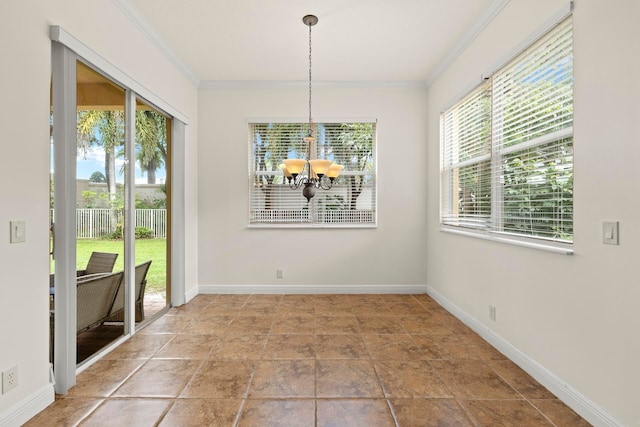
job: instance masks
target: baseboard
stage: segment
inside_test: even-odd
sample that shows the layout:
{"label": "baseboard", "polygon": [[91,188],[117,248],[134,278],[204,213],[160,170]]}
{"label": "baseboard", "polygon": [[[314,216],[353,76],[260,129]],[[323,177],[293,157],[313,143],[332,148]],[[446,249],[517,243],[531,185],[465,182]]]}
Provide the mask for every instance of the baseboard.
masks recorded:
{"label": "baseboard", "polygon": [[185,303],[189,302],[192,299],[200,293],[199,288],[198,286],[193,286],[193,287],[186,291],[185,294]]}
{"label": "baseboard", "polygon": [[427,285],[427,294],[448,311],[469,327],[520,367],[554,394],[567,405],[589,422],[595,426],[622,427],[623,425],[602,408],[565,382],[550,371],[479,321],[448,300],[431,287]]}
{"label": "baseboard", "polygon": [[55,399],[54,389],[53,384],[47,384],[26,398],[7,409],[4,413],[0,414],[0,426],[5,427],[19,427],[50,405]]}
{"label": "baseboard", "polygon": [[426,289],[425,285],[200,285],[198,288],[198,293],[203,294],[422,294],[426,293]]}

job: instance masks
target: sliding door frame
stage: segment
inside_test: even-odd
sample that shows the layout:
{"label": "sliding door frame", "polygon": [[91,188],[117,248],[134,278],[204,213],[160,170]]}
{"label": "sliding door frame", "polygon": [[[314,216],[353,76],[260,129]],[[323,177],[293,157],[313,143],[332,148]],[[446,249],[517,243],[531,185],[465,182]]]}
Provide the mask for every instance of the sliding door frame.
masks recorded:
{"label": "sliding door frame", "polygon": [[135,214],[135,169],[133,164],[127,164],[125,179],[125,259],[125,335],[101,351],[88,363],[78,369],[76,358],[76,218],[76,149],[77,145],[76,64],[80,61],[126,89],[125,112],[125,155],[128,162],[135,162],[135,124],[136,98],[145,99],[151,105],[169,116],[171,123],[170,166],[170,215],[167,276],[170,288],[166,290],[171,299],[171,305],[182,305],[185,301],[185,201],[184,194],[185,126],[188,122],[187,118],[57,25],[50,27],[52,45],[52,105],[54,117],[53,134],[54,148],[54,190],[56,205],[54,222],[56,271],[55,278],[56,293],[55,304],[54,362],[55,392],[64,395],[76,382],[76,374],[98,360],[105,354],[135,334],[135,281],[134,223],[132,219]]}
{"label": "sliding door frame", "polygon": [[75,54],[61,44],[54,42],[52,48],[52,107],[54,118],[53,131],[54,151],[54,191],[56,202],[54,213],[54,232],[55,240],[53,254],[56,266],[55,283],[56,294],[54,305],[55,321],[54,326],[54,358],[55,392],[63,394],[75,384],[76,358],[76,311],[77,288],[67,284],[76,282],[76,194],[76,141],[77,137],[76,108],[76,70],[77,58]]}

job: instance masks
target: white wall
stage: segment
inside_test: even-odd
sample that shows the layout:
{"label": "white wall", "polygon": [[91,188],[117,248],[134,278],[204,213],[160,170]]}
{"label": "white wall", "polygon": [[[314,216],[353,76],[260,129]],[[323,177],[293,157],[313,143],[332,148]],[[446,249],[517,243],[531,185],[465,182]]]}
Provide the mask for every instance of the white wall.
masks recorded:
{"label": "white wall", "polygon": [[[575,99],[575,233],[574,256],[560,255],[439,232],[438,218],[438,187],[439,113],[442,107],[475,82],[512,48],[567,2],[554,0],[512,1],[463,54],[430,88],[428,99],[428,270],[428,284],[438,293],[484,324],[625,425],[640,426],[637,385],[640,381],[640,285],[637,268],[640,240],[640,208],[638,166],[640,147],[636,125],[640,116],[640,58],[637,47],[640,31],[636,21],[640,13],[640,3],[635,0],[595,1],[576,0],[574,13]],[[606,220],[620,220],[620,246],[602,245],[602,222]],[[497,306],[497,322],[488,321],[489,304]]]}
{"label": "white wall", "polygon": [[[0,160],[0,239],[0,371],[19,364],[19,387],[0,397],[0,423],[13,411],[50,390],[48,371],[49,313],[47,288],[49,269],[48,246],[49,170],[49,101],[51,70],[51,43],[49,37],[49,25],[59,25],[165,101],[191,119],[187,131],[187,160],[195,164],[197,129],[197,90],[131,23],[112,1],[50,0],[0,1],[0,15],[4,24],[0,27],[0,42],[3,66],[0,81],[0,121],[2,154]],[[194,169],[187,169],[187,205],[193,206],[193,212],[188,212],[187,258],[193,263],[186,284],[187,289],[195,287],[197,248],[195,244],[197,182]],[[13,219],[27,220],[27,242],[9,245],[9,222]]]}
{"label": "white wall", "polygon": [[[200,140],[199,145],[199,251],[200,259],[199,282],[202,290],[222,286],[257,285],[314,287],[316,291],[328,286],[334,287],[329,292],[365,285],[424,285],[426,274],[425,265],[426,159],[426,90],[411,88],[313,88],[313,119],[319,122],[324,117],[352,119],[360,117],[377,118],[378,190],[378,229],[248,229],[248,135],[247,118],[276,118],[305,119],[308,107],[306,89],[294,88],[200,90],[199,99]],[[284,268],[284,279],[276,279],[276,268]]]}

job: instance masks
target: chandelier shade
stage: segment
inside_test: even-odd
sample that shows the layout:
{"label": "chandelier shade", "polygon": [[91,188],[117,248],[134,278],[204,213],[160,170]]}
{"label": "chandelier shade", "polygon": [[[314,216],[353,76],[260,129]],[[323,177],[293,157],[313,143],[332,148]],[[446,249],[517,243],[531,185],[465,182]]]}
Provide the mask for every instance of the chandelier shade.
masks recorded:
{"label": "chandelier shade", "polygon": [[290,172],[288,170],[285,164],[283,163],[284,164],[280,164],[279,167],[283,173],[286,178],[287,176],[287,178],[292,176]]}
{"label": "chandelier shade", "polygon": [[319,176],[321,176],[325,175],[334,162],[330,160],[316,159],[311,159],[313,160],[309,160],[309,162],[313,170],[313,172]]}
{"label": "chandelier shade", "polygon": [[289,174],[295,176],[301,173],[306,165],[307,160],[301,159],[287,159],[283,160],[285,167]]}
{"label": "chandelier shade", "polygon": [[326,174],[327,177],[331,180],[335,179],[341,172],[344,168],[344,165],[341,165],[333,163],[329,168]]}

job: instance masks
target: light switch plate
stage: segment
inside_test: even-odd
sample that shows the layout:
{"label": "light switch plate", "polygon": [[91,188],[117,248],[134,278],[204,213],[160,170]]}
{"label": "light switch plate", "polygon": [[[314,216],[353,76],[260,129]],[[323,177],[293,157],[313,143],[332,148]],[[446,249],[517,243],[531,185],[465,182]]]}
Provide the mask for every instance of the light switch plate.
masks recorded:
{"label": "light switch plate", "polygon": [[26,241],[26,221],[22,220],[17,221],[10,221],[10,243],[21,243]]}
{"label": "light switch plate", "polygon": [[604,244],[617,245],[619,244],[619,222],[615,221],[616,222],[603,222],[602,236]]}

